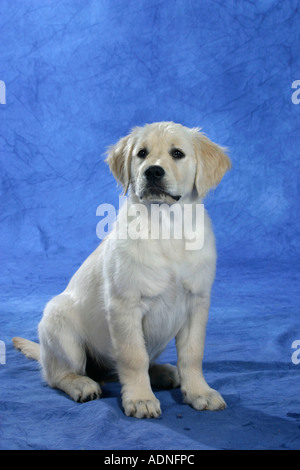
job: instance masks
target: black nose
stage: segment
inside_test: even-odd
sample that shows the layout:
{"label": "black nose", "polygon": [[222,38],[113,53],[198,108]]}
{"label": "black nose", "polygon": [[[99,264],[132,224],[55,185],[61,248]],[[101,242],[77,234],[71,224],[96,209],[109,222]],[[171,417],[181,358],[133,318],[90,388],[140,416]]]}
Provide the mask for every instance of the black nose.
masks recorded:
{"label": "black nose", "polygon": [[145,172],[145,175],[148,181],[153,182],[154,182],[161,179],[165,174],[165,172],[163,168],[157,165],[152,165],[154,166],[150,166]]}

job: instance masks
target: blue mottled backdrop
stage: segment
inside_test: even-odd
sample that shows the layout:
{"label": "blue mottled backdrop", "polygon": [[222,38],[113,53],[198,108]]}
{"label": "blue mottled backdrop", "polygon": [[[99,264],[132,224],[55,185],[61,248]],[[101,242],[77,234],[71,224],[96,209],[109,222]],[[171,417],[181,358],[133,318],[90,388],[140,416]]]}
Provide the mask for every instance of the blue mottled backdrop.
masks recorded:
{"label": "blue mottled backdrop", "polygon": [[[264,0],[260,1],[156,0],[0,0],[0,127],[1,189],[0,395],[0,449],[294,449],[300,448],[300,355],[291,345],[300,338],[299,239],[300,67],[300,1]],[[157,391],[164,412],[159,420],[139,420],[125,417],[121,408],[119,384],[106,384],[102,400],[79,405],[62,393],[48,388],[41,379],[38,364],[28,360],[12,348],[11,336],[23,335],[33,340],[37,339],[37,327],[45,302],[62,290],[75,270],[99,242],[96,235],[96,207],[105,201],[117,206],[119,191],[104,161],[104,151],[134,126],[160,120],[172,120],[188,126],[200,126],[211,139],[228,148],[234,168],[205,202],[214,224],[218,245],[219,260],[208,328],[204,368],[207,381],[222,393],[229,407],[223,412],[197,412],[182,404],[180,391]],[[176,347],[171,343],[160,359],[176,363]]]}

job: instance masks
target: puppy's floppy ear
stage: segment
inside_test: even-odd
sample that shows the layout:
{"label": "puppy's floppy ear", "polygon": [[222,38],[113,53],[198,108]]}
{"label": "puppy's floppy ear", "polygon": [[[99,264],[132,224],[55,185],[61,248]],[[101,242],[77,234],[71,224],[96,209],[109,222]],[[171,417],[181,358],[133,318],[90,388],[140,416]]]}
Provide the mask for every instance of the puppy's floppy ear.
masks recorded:
{"label": "puppy's floppy ear", "polygon": [[132,133],[127,136],[122,138],[114,145],[110,147],[107,152],[108,156],[106,160],[109,166],[111,171],[116,179],[123,187],[124,191],[124,195],[126,194],[130,183],[131,171],[130,172],[132,151],[134,143],[134,141]]}
{"label": "puppy's floppy ear", "polygon": [[195,184],[199,197],[203,197],[207,194],[209,190],[217,186],[220,182],[224,175],[231,167],[231,162],[229,158],[225,153],[226,149],[221,147],[214,143],[204,135],[200,133],[198,128],[192,129],[193,133],[194,147],[197,160],[197,167],[195,180]]}

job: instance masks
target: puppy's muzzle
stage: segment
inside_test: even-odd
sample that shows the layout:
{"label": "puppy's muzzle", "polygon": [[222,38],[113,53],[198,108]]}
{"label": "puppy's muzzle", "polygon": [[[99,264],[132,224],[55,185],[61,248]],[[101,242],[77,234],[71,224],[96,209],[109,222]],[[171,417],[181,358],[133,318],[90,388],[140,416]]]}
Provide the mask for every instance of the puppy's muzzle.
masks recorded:
{"label": "puppy's muzzle", "polygon": [[147,183],[143,196],[149,197],[152,199],[157,197],[160,201],[162,198],[167,200],[171,198],[173,200],[178,201],[181,196],[173,195],[167,192],[163,181],[163,177],[165,176],[165,170],[160,166],[156,165],[152,165],[147,168],[144,173]]}
{"label": "puppy's muzzle", "polygon": [[151,184],[155,184],[162,179],[165,174],[165,171],[161,166],[155,165],[148,167],[145,172],[145,174],[147,181]]}

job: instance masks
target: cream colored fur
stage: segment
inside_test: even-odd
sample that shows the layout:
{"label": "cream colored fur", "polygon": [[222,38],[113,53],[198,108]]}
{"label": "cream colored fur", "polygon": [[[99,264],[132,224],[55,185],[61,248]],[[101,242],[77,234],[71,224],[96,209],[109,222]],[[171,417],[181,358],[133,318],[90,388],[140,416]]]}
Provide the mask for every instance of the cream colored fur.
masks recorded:
{"label": "cream colored fur", "polygon": [[[206,409],[215,410],[225,408],[225,402],[218,392],[208,386],[202,372],[202,363],[211,287],[215,277],[216,257],[215,240],[209,217],[205,212],[204,245],[201,250],[187,251],[184,239],[119,239],[117,231],[128,227],[128,215],[124,205],[113,230],[75,273],[64,292],[54,298],[46,305],[43,317],[39,325],[39,345],[20,338],[13,338],[15,347],[20,349],[28,356],[40,361],[45,379],[50,386],[63,390],[77,402],[101,397],[100,385],[86,375],[87,352],[97,361],[100,367],[117,372],[122,388],[122,402],[126,414],[139,418],[148,417],[158,417],[161,413],[160,404],[150,386],[176,387],[180,385],[185,402],[198,410]],[[123,185],[125,194],[129,188],[127,211],[134,203],[141,203],[149,209],[152,203],[175,203],[174,197],[179,197],[178,205],[191,204],[194,209],[210,189],[218,184],[230,166],[230,161],[222,148],[213,143],[197,129],[189,129],[178,124],[162,122],[137,128],[109,149],[107,161],[116,179]],[[164,169],[163,183],[165,192],[159,195],[147,192],[145,174],[148,167],[154,165]],[[155,364],[155,360],[170,341],[175,336],[178,356],[177,366]],[[171,151],[175,148],[181,150],[185,156],[179,159],[173,158]],[[144,159],[136,155],[144,147],[148,153]]]}

